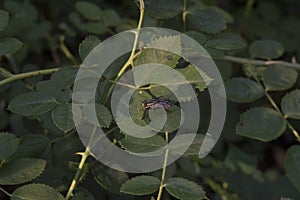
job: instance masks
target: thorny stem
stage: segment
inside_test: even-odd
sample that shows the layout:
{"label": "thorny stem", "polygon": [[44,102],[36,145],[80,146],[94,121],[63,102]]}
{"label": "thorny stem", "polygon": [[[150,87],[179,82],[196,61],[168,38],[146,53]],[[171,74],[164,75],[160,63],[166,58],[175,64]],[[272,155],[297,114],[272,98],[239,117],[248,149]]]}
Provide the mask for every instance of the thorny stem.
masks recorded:
{"label": "thorny stem", "polygon": [[[131,66],[135,57],[135,51],[137,47],[137,44],[139,36],[140,30],[142,26],[144,14],[144,9],[145,9],[144,5],[144,1],[142,0],[140,0],[140,15],[137,30],[135,33],[135,37],[131,53],[129,58],[122,68],[119,72],[114,80],[114,82],[117,82],[129,66]],[[115,84],[113,84],[109,89],[107,94],[104,100],[104,104],[106,103],[115,86]]]}
{"label": "thorny stem", "polygon": [[[166,149],[164,161],[162,171],[161,181],[158,194],[157,199],[158,200],[160,200],[162,195],[163,189],[166,186],[164,185],[166,172],[167,164],[168,156],[169,152],[169,148],[167,147]],[[167,144],[168,142],[168,132],[165,132],[165,137]]]}

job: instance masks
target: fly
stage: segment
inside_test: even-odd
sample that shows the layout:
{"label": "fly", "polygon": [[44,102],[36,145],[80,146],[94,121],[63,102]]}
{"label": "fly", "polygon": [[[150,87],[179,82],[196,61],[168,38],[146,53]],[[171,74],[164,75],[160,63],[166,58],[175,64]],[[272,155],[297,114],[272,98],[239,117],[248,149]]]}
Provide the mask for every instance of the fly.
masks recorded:
{"label": "fly", "polygon": [[144,100],[141,105],[144,109],[144,111],[143,115],[141,119],[143,120],[145,117],[147,111],[151,108],[155,109],[158,108],[163,108],[167,111],[171,111],[172,107],[172,105],[167,99],[153,98],[155,99],[148,100]]}

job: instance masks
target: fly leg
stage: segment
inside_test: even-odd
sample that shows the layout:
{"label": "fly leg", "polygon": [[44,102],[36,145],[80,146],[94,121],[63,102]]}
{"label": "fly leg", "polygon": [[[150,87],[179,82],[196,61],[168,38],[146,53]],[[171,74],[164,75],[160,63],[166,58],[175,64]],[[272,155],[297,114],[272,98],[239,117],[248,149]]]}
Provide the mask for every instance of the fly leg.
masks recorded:
{"label": "fly leg", "polygon": [[148,112],[149,108],[146,108],[143,113],[143,115],[141,119],[142,120],[144,120],[145,117],[147,112]]}

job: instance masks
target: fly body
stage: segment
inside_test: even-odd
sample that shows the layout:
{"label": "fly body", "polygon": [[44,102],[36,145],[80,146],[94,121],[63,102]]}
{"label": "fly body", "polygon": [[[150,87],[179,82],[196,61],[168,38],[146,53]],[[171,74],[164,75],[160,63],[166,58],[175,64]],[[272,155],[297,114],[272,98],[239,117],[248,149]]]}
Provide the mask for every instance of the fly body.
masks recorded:
{"label": "fly body", "polygon": [[158,108],[163,108],[168,111],[170,111],[172,109],[172,105],[168,100],[164,99],[155,98],[155,99],[148,100],[144,100],[141,105],[145,109],[144,112],[142,119],[143,120],[146,114],[147,110],[149,110],[151,108],[155,109]]}

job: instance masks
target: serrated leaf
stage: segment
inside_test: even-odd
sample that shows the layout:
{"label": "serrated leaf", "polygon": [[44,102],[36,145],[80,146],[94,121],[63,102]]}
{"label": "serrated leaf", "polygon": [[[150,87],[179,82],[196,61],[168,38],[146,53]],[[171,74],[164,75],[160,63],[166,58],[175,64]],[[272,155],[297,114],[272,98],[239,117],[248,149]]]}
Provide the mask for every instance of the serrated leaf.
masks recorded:
{"label": "serrated leaf", "polygon": [[73,66],[69,67],[62,67],[56,72],[52,74],[51,79],[53,81],[57,82],[58,85],[60,85],[60,87],[65,87],[63,88],[69,87],[74,83],[78,70],[78,68]]}
{"label": "serrated leaf", "polygon": [[46,92],[28,92],[30,93],[25,93],[18,96],[13,99],[9,104],[8,109],[14,113],[26,116],[33,116],[45,113],[53,109],[57,104],[55,98],[48,93]]}
{"label": "serrated leaf", "polygon": [[101,19],[102,13],[101,9],[95,4],[90,2],[82,1],[78,1],[80,2],[76,2],[75,7],[78,12],[84,17],[90,20],[97,20]]}
{"label": "serrated leaf", "polygon": [[285,95],[282,99],[281,104],[281,108],[285,118],[298,119],[300,120],[300,90],[298,89],[297,89]]}
{"label": "serrated leaf", "polygon": [[8,162],[8,163],[3,165],[0,169],[0,185],[14,185],[24,183],[32,180],[37,177],[42,173],[45,168],[46,162],[45,160],[28,158],[23,158],[16,160]]}
{"label": "serrated leaf", "polygon": [[147,1],[145,2],[146,12],[148,14],[154,18],[157,19],[166,19],[174,17],[182,12],[182,1],[178,0],[171,0],[173,1],[165,0],[150,0],[152,1]]}
{"label": "serrated leaf", "polygon": [[0,11],[0,31],[2,31],[7,25],[9,18],[9,13],[7,11],[1,10]]}
{"label": "serrated leaf", "polygon": [[265,86],[268,91],[278,91],[288,89],[292,87],[296,82],[297,81],[298,73],[296,70],[282,66],[278,66],[274,65],[276,66],[271,66],[267,68],[264,70],[263,75],[263,79]]}
{"label": "serrated leaf", "polygon": [[87,56],[100,42],[99,38],[96,36],[91,35],[89,36],[88,36],[80,43],[79,48],[79,53],[81,60],[84,60]]}
{"label": "serrated leaf", "polygon": [[72,105],[70,104],[59,104],[53,109],[52,114],[52,119],[54,123],[58,128],[66,133],[67,132],[75,128],[75,125],[73,119],[72,109]]}
{"label": "serrated leaf", "polygon": [[197,30],[202,31],[209,33],[215,34],[227,28],[226,27],[225,21],[219,12],[216,11],[212,9],[194,9],[193,7],[187,11],[187,19],[194,25]]}
{"label": "serrated leaf", "polygon": [[299,145],[295,145],[291,147],[287,150],[285,161],[285,166],[287,173],[287,175],[291,182],[292,182],[299,192],[300,192],[300,147]]}
{"label": "serrated leaf", "polygon": [[92,169],[92,174],[97,183],[106,190],[107,190],[114,193],[120,193],[120,189],[123,183],[129,179],[128,175],[124,172],[115,170],[102,164],[98,163]]}
{"label": "serrated leaf", "polygon": [[145,195],[153,193],[157,191],[160,185],[160,180],[155,177],[151,176],[137,176],[127,181],[123,184],[121,188],[121,192],[124,193],[134,195]]}
{"label": "serrated leaf", "polygon": [[[145,48],[134,61],[134,66],[136,66],[149,63],[154,63],[166,65],[170,67],[175,68],[177,64],[181,54],[182,49],[181,44],[181,37],[178,35],[174,36],[170,36],[162,37],[155,39],[148,44],[147,44]],[[161,49],[168,49],[172,50],[173,53]]]}
{"label": "serrated leaf", "polygon": [[[95,105],[91,104],[83,107],[82,111],[87,118],[87,120],[91,123],[95,125],[98,125],[98,121],[101,127],[109,127],[112,121],[112,116],[109,110],[104,105],[96,103]],[[92,114],[92,112],[95,108],[96,112],[97,119],[96,120]]]}
{"label": "serrated leaf", "polygon": [[266,59],[273,59],[278,58],[282,56],[284,52],[284,48],[279,42],[272,40],[262,39],[264,40],[257,40],[251,43],[249,47],[249,51],[252,57],[254,57]]}
{"label": "serrated leaf", "polygon": [[17,150],[13,155],[12,157],[15,159],[16,158],[40,158],[42,157],[49,146],[48,146],[50,143],[49,139],[45,136],[41,135],[36,135],[30,134],[32,135],[26,135],[22,137],[21,138]]}
{"label": "serrated leaf", "polygon": [[285,121],[281,115],[274,110],[269,108],[257,107],[256,108],[252,108],[241,115],[240,121],[238,125],[236,126],[236,130],[237,134],[243,136],[255,139],[266,142],[269,141],[273,140],[280,136],[286,129],[286,125]]}
{"label": "serrated leaf", "polygon": [[216,38],[218,39],[214,39],[208,40],[205,44],[206,46],[219,50],[225,51],[241,49],[245,47],[246,46],[246,42],[242,40],[233,39],[225,38]]}
{"label": "serrated leaf", "polygon": [[11,200],[56,200],[64,200],[64,198],[58,191],[51,187],[43,184],[30,184],[18,188],[13,192],[11,196]]}
{"label": "serrated leaf", "polygon": [[19,143],[19,139],[17,138],[12,134],[7,133],[3,132],[0,132],[0,160],[4,160],[8,158],[15,152],[17,148]]}
{"label": "serrated leaf", "polygon": [[141,138],[133,137],[128,135],[123,139],[119,141],[119,142],[122,148],[131,153],[150,153],[157,150],[162,149],[168,143],[159,135],[155,135],[151,137],[145,138]]}
{"label": "serrated leaf", "polygon": [[191,181],[181,178],[169,178],[165,183],[165,187],[168,192],[170,194],[178,199],[185,200],[201,200],[205,198],[206,198],[205,192],[203,191],[202,187],[195,183]]}
{"label": "serrated leaf", "polygon": [[11,37],[9,38],[1,38],[0,41],[0,56],[2,56],[8,54],[12,54],[19,50],[22,46],[23,45],[22,42],[21,43],[18,39],[14,38],[11,38]]}
{"label": "serrated leaf", "polygon": [[198,68],[190,64],[186,67],[182,69],[176,69],[183,75],[184,75],[187,80],[188,80],[189,84],[191,84],[195,86],[195,88],[199,89],[200,91],[204,91],[211,82],[213,79],[208,76],[205,72]]}
{"label": "serrated leaf", "polygon": [[228,99],[234,102],[241,103],[246,103],[254,101],[264,96],[264,91],[262,87],[260,85],[253,81],[249,79],[240,77],[241,78],[233,78],[225,82],[226,93],[227,99]]}
{"label": "serrated leaf", "polygon": [[184,33],[186,34],[186,35],[192,38],[198,42],[199,44],[203,44],[205,43],[207,39],[206,35],[200,32],[194,31],[189,31]]}

